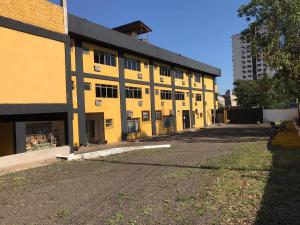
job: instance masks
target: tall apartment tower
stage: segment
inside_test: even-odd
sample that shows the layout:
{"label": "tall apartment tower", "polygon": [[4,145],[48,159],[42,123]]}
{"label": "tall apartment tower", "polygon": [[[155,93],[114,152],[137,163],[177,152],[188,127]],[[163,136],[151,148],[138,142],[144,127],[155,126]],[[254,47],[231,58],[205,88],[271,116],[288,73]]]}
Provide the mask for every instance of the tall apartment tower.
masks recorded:
{"label": "tall apartment tower", "polygon": [[257,80],[263,77],[264,73],[265,74],[269,76],[272,76],[276,73],[267,66],[262,57],[256,57],[252,55],[251,50],[251,43],[246,41],[247,40],[241,40],[241,34],[237,34],[232,36],[232,47],[233,59],[232,57],[233,63],[233,75],[234,81],[241,80]]}

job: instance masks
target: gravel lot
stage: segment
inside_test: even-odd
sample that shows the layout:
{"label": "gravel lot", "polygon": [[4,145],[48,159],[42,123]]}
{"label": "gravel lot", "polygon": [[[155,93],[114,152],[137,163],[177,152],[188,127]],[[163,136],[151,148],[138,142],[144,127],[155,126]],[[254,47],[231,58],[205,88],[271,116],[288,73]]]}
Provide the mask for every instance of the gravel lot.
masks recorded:
{"label": "gravel lot", "polygon": [[201,215],[201,209],[197,205],[205,196],[205,191],[214,181],[214,176],[208,176],[210,169],[205,167],[207,161],[228,153],[232,152],[235,146],[242,142],[268,141],[269,133],[269,125],[244,125],[242,126],[223,126],[192,132],[144,140],[145,144],[152,144],[169,143],[173,146],[169,149],[163,149],[132,152],[99,159],[76,162],[63,162],[12,174],[0,177],[0,224],[6,225],[23,224],[31,225],[60,224],[126,224],[133,225],[156,224],[177,225],[208,224],[209,215]]}

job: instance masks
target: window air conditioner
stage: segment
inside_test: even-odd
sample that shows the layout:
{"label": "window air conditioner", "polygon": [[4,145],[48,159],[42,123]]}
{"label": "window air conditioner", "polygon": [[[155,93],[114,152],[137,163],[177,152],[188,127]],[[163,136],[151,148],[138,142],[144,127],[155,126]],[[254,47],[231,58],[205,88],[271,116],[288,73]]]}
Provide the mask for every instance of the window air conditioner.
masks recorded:
{"label": "window air conditioner", "polygon": [[94,65],[94,71],[99,72],[101,72],[101,67],[97,65]]}
{"label": "window air conditioner", "polygon": [[138,79],[143,79],[143,77],[142,73],[138,73],[137,75]]}
{"label": "window air conditioner", "polygon": [[127,114],[127,118],[132,118],[133,116],[133,111],[127,111],[126,114]]}

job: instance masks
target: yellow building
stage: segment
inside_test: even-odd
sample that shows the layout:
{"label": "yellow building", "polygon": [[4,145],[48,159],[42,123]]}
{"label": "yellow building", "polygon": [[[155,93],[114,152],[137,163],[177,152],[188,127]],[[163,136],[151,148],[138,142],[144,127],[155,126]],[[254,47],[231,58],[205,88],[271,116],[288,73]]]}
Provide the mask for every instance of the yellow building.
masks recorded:
{"label": "yellow building", "polygon": [[[215,78],[222,74],[219,69],[157,47],[136,37],[144,33],[148,33],[152,30],[140,21],[135,22],[112,29],[107,28],[72,15],[68,15],[68,33],[66,33],[63,8],[45,0],[5,0],[0,6],[0,34],[2,41],[0,45],[0,119],[0,156],[34,150],[50,146],[100,144],[121,142],[125,140],[208,126],[213,124],[216,107],[216,87]],[[35,10],[35,6],[42,11]]]}

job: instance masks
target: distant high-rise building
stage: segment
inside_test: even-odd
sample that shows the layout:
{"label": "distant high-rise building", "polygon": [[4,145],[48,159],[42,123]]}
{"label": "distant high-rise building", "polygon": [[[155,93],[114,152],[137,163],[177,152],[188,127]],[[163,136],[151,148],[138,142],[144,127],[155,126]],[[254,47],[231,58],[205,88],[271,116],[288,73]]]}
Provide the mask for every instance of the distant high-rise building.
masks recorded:
{"label": "distant high-rise building", "polygon": [[266,64],[263,59],[263,57],[255,57],[251,52],[251,43],[241,39],[241,34],[237,34],[232,36],[232,42],[233,56],[232,61],[233,59],[233,75],[234,81],[241,80],[257,80],[263,77],[264,75],[265,74],[269,76],[274,76],[275,72],[275,71],[270,69]]}

